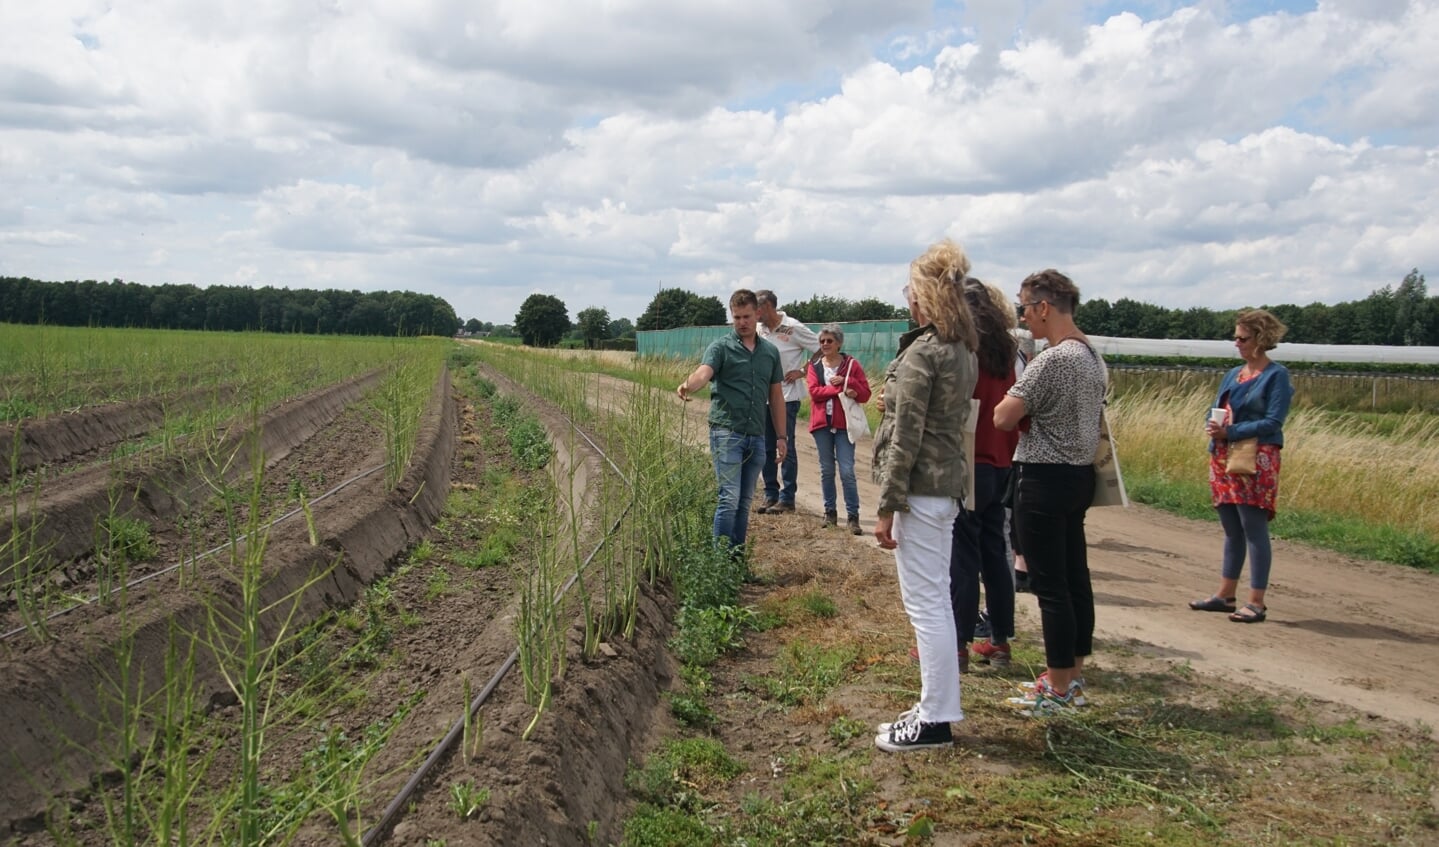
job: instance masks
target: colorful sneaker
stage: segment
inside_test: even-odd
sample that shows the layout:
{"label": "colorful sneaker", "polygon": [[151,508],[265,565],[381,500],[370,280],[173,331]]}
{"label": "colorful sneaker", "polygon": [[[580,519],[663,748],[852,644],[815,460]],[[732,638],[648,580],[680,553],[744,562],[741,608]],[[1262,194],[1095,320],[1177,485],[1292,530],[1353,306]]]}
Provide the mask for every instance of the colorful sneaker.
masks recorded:
{"label": "colorful sneaker", "polygon": [[1009,644],[996,645],[988,641],[982,641],[975,645],[973,650],[978,662],[982,664],[987,664],[996,669],[1008,668],[1011,663],[1011,649]]}
{"label": "colorful sneaker", "polygon": [[1023,715],[1030,717],[1046,717],[1074,710],[1073,689],[1062,694],[1051,687],[1047,680],[1040,680],[1030,693],[1024,696],[1008,698],[1007,703],[1020,708]]}
{"label": "colorful sneaker", "polygon": [[948,722],[925,723],[919,720],[917,709],[899,715],[898,719],[890,725],[887,732],[882,732],[875,737],[875,743],[878,748],[889,752],[906,752],[915,750],[953,746],[951,727]]}
{"label": "colorful sneaker", "polygon": [[[1081,677],[1070,682],[1069,691],[1074,706],[1079,707],[1088,705],[1084,692],[1085,680]],[[1018,687],[1024,692],[1032,692],[1042,680],[1047,686],[1048,680],[1048,671],[1042,673],[1035,681],[1026,681],[1018,683]]]}

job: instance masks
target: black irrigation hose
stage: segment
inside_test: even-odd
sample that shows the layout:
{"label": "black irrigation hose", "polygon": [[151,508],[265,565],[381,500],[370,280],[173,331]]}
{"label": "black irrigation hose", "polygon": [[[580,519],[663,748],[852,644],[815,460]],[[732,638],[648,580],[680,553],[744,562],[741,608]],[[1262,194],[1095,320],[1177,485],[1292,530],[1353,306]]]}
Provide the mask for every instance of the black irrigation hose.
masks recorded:
{"label": "black irrigation hose", "polygon": [[[436,765],[449,753],[455,742],[462,736],[465,726],[518,661],[519,651],[517,646],[473,699],[465,712],[455,723],[386,807],[378,821],[362,837],[362,846],[369,847],[378,843],[382,834],[389,832],[421,783],[425,780]],[[554,599],[557,603],[569,590],[618,528],[633,504],[633,500],[621,513],[582,564],[557,591]],[[603,458],[628,485],[633,486],[610,457],[571,420],[571,425],[579,436],[585,440],[597,454]]]}
{"label": "black irrigation hose", "polygon": [[[127,590],[180,568],[188,564],[194,564],[234,545],[235,541],[231,540],[191,558],[126,583],[120,590]],[[322,502],[350,485],[387,467],[387,463],[366,470],[342,482],[310,501],[312,504]],[[77,609],[92,605],[100,601],[100,594],[96,595],[49,614],[43,619],[43,623],[48,623]],[[303,508],[295,508],[265,525],[264,529],[268,530],[301,512]],[[30,630],[29,626],[23,625],[0,635],[0,643]]]}

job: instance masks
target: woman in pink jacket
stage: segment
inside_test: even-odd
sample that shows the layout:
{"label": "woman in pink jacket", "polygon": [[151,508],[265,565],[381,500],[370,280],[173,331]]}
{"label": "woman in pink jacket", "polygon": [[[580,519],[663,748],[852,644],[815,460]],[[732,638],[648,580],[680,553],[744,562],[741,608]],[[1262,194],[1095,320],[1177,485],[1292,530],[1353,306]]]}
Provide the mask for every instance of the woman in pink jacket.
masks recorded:
{"label": "woman in pink jacket", "polygon": [[863,405],[871,396],[869,383],[857,359],[841,352],[844,332],[836,323],[828,323],[819,331],[820,354],[806,370],[808,388],[811,400],[810,429],[817,446],[825,513],[824,527],[837,526],[837,506],[834,468],[838,465],[850,531],[855,535],[863,534],[859,521],[859,499],[854,467],[855,448],[848,431],[844,405],[839,399],[842,393]]}

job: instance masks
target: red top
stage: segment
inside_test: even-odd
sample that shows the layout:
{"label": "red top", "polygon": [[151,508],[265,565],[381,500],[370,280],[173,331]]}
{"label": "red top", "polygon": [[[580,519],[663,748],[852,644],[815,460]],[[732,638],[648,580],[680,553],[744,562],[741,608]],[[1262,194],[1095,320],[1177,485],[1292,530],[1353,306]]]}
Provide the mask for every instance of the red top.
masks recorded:
{"label": "red top", "polygon": [[[846,431],[847,425],[843,405],[838,399],[842,392],[842,386],[829,385],[823,378],[823,358],[817,358],[806,370],[806,379],[811,400],[810,423],[809,432],[830,428]],[[843,353],[843,359],[836,373],[844,377],[848,369],[848,387],[856,391],[856,400],[862,404],[867,403],[872,396],[868,380],[857,359]]]}
{"label": "red top", "polygon": [[993,421],[994,409],[1005,396],[1007,391],[1016,382],[1013,367],[1004,379],[993,376],[981,368],[972,397],[980,401],[979,414],[975,438],[975,462],[1001,468],[1011,467],[1013,457],[1020,435],[1018,429],[1006,432],[995,428]]}

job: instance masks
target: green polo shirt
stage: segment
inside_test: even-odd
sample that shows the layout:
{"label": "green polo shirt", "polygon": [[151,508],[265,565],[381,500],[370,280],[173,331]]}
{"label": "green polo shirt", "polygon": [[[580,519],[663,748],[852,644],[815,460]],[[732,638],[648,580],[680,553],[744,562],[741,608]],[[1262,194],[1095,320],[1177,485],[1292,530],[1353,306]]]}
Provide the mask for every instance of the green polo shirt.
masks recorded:
{"label": "green polo shirt", "polygon": [[732,430],[747,435],[764,435],[770,387],[783,381],[779,350],[771,343],[757,336],[754,350],[747,349],[737,334],[732,331],[707,346],[702,362],[713,369],[711,405],[708,419],[710,426]]}

